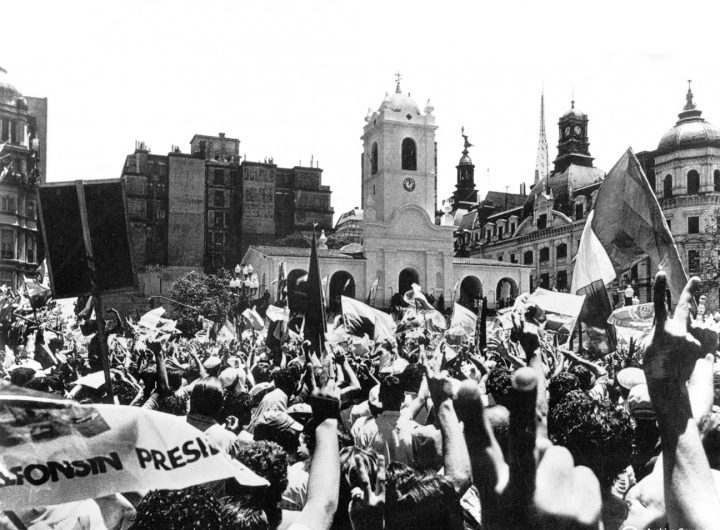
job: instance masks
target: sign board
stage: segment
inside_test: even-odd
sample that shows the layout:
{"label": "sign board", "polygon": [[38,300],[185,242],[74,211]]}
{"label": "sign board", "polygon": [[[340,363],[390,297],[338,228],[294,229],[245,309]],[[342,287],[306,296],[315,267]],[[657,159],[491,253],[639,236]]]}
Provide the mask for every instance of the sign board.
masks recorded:
{"label": "sign board", "polygon": [[86,236],[90,242],[99,292],[108,293],[135,290],[137,284],[131,256],[124,185],[121,179],[48,183],[41,184],[37,192],[41,225],[49,268],[52,292],[55,298],[66,298],[91,293],[92,287],[86,245]]}

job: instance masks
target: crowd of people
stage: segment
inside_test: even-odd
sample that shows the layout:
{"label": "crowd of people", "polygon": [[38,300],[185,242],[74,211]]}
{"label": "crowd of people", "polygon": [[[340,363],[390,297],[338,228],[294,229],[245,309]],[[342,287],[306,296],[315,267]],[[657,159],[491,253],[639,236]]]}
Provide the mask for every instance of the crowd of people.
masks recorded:
{"label": "crowd of people", "polygon": [[[356,337],[314,352],[301,334],[293,334],[273,353],[260,332],[248,331],[226,341],[147,330],[118,314],[108,334],[113,393],[121,405],[148,408],[179,416],[203,433],[208,443],[238,460],[269,483],[268,487],[248,488],[231,479],[175,490],[120,492],[113,497],[5,513],[0,523],[8,528],[94,528],[80,514],[97,511],[97,527],[146,529],[185,528],[253,529],[592,528],[710,528],[720,525],[720,369],[716,363],[717,334],[694,316],[699,280],[690,280],[672,316],[665,305],[666,277],[660,272],[654,284],[655,326],[643,341],[601,356],[590,351],[565,349],[545,330],[543,312],[521,294],[509,314],[512,326],[489,329],[485,340],[420,327],[399,333],[395,341]],[[0,338],[4,343],[2,374],[9,383],[85,403],[107,402],[108,385],[87,386],[76,381],[102,369],[101,347],[88,306],[79,307],[74,318],[62,318],[50,307],[33,311],[18,295],[6,290],[0,300]]]}

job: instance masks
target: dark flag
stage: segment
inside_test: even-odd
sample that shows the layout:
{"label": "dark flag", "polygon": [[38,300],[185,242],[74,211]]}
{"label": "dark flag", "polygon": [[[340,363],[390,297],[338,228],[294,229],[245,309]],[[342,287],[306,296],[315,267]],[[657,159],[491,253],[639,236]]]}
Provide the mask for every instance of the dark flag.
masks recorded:
{"label": "dark flag", "polygon": [[592,230],[603,247],[615,270],[618,275],[631,267],[646,255],[666,273],[669,287],[674,299],[678,300],[683,288],[687,281],[687,276],[668,226],[655,195],[632,149],[628,149],[607,175],[599,191],[594,209],[595,213],[592,223]]}
{"label": "dark flag", "polygon": [[322,282],[319,270],[319,265],[316,244],[316,237],[314,227],[310,260],[309,270],[307,278],[308,290],[308,295],[305,318],[304,335],[304,339],[311,341],[311,351],[315,351],[320,358],[324,352],[325,335],[327,331],[322,289]]}

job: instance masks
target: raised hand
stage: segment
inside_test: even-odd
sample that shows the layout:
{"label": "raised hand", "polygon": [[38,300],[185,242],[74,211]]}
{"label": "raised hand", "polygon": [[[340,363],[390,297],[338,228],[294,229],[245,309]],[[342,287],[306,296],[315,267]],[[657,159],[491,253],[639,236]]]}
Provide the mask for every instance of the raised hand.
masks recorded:
{"label": "raised hand", "polygon": [[709,329],[699,325],[691,325],[690,312],[701,281],[696,277],[691,278],[683,290],[673,317],[669,317],[665,301],[667,281],[665,273],[661,271],[656,275],[653,294],[656,322],[652,332],[643,343],[645,353],[643,366],[650,391],[664,392],[673,388],[682,389],[689,378],[695,366],[695,362],[706,353],[714,353],[717,347],[717,334]]}
{"label": "raised hand", "polygon": [[368,472],[362,459],[356,455],[355,464],[362,487],[357,487],[352,490],[350,503],[348,509],[353,530],[376,529],[384,529],[385,485],[386,477],[385,460],[383,455],[378,455],[378,468],[374,489],[371,483]]}
{"label": "raised hand", "polygon": [[470,448],[475,483],[480,491],[484,525],[488,528],[598,528],[602,504],[599,481],[589,469],[575,466],[568,449],[553,445],[542,435],[538,425],[540,421],[536,413],[536,397],[538,390],[538,374],[532,368],[521,368],[514,374],[510,410],[509,456],[507,464],[484,415],[480,391],[476,384],[467,381],[461,385],[455,406],[465,425],[465,437]]}

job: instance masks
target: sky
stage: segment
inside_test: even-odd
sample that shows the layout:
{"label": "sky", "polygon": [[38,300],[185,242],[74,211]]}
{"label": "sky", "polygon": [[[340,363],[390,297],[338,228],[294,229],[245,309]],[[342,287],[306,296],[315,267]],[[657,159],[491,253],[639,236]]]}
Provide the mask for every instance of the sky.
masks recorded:
{"label": "sky", "polygon": [[720,126],[720,56],[717,25],[719,7],[710,2],[592,2],[515,1],[511,2],[401,1],[152,1],[92,2],[35,0],[4,5],[0,64],[23,95],[48,97],[48,181],[119,177],[125,156],[133,152],[136,139],[147,142],[153,153],[166,154],[175,144],[187,153],[192,135],[225,133],[241,140],[240,152],[252,161],[272,156],[278,166],[308,165],[312,155],[324,170],[323,183],[331,186],[336,216],[360,204],[360,138],[368,108],[376,111],[387,92],[394,90],[394,73],[402,73],[401,87],[423,108],[430,98],[437,123],[439,199],[452,195],[462,144],[460,129],[463,125],[474,147],[470,151],[481,196],[489,189],[518,192],[520,183],[533,181],[538,138],[540,93],[544,91],[550,161],[556,156],[558,117],[569,109],[571,99],[589,118],[590,151],[598,168],[608,171],[629,145],[637,152],[654,148],[684,105],[688,79],[692,79],[696,103],[707,120]]}

